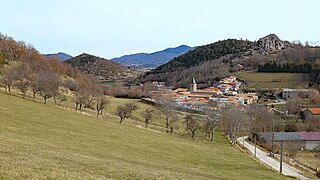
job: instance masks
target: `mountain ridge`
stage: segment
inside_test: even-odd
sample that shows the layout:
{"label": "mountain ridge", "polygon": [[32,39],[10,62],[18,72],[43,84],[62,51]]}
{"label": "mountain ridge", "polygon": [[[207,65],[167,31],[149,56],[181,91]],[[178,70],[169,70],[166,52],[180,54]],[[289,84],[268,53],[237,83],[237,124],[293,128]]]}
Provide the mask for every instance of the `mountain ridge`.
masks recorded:
{"label": "mountain ridge", "polygon": [[154,68],[171,60],[172,59],[193,49],[193,48],[186,45],[180,45],[180,46],[172,48],[168,48],[163,50],[151,53],[139,53],[128,55],[126,55],[119,57],[111,59],[113,61],[123,65],[128,66],[145,67]]}
{"label": "mountain ridge", "polygon": [[44,56],[49,58],[52,57],[58,58],[60,61],[64,61],[72,58],[74,57],[70,55],[62,52],[58,52],[60,53],[52,54],[44,54]]}

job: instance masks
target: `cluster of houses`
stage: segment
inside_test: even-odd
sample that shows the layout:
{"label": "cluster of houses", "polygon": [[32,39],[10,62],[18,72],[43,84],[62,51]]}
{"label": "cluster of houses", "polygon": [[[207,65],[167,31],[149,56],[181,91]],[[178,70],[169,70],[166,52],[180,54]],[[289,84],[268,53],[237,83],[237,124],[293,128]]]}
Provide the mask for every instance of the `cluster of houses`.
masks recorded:
{"label": "cluster of houses", "polygon": [[222,79],[221,81],[217,82],[212,86],[204,89],[198,89],[197,86],[196,80],[193,78],[192,82],[189,87],[189,89],[185,88],[179,88],[175,90],[176,96],[175,102],[179,105],[188,108],[198,110],[203,110],[209,103],[213,107],[225,107],[233,105],[246,105],[251,104],[258,101],[258,97],[255,93],[245,94],[240,92],[241,82],[237,81],[236,76],[232,76]]}

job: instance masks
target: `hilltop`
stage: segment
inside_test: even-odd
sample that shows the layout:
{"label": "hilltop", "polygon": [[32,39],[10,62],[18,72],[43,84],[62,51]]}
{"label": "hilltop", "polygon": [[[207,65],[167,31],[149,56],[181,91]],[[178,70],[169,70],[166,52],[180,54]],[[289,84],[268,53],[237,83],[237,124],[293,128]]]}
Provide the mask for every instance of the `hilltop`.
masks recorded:
{"label": "hilltop", "polygon": [[138,75],[133,71],[116,63],[106,59],[95,56],[88,54],[84,53],[80,55],[65,61],[64,62],[69,64],[74,67],[75,67],[80,70],[81,73],[93,75],[96,79],[100,81],[115,80],[122,79],[135,76]]}
{"label": "hilltop", "polygon": [[61,61],[63,61],[73,58],[71,55],[61,52],[60,52],[56,54],[47,54],[43,55],[46,57],[50,57],[48,58],[53,57],[57,58]]}
{"label": "hilltop", "polygon": [[166,63],[176,57],[188,52],[189,51],[193,49],[194,48],[184,45],[183,45],[173,48],[168,48],[164,50],[152,53],[139,53],[130,55],[126,55],[121,57],[112,59],[112,61],[113,61],[126,66],[145,67],[150,68],[154,68],[162,64]]}

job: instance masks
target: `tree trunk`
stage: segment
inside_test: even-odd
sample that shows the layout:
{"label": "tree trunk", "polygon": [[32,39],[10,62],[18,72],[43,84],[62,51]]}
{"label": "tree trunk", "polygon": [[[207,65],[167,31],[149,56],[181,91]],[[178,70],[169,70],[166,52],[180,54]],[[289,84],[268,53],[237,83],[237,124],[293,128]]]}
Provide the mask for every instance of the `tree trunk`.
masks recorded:
{"label": "tree trunk", "polygon": [[36,92],[33,92],[33,100],[34,100],[36,96]]}
{"label": "tree trunk", "polygon": [[225,135],[227,136],[229,133],[229,128],[227,126],[225,130]]}
{"label": "tree trunk", "polygon": [[211,141],[214,142],[214,127],[211,132]]}
{"label": "tree trunk", "polygon": [[192,133],[192,139],[195,140],[195,131],[191,131]]}
{"label": "tree trunk", "polygon": [[8,85],[8,90],[9,94],[11,91],[11,87],[12,86]]}
{"label": "tree trunk", "polygon": [[170,118],[166,117],[166,125],[167,131],[165,132],[169,133],[170,130],[169,119]]}
{"label": "tree trunk", "polygon": [[48,103],[47,102],[47,98],[44,97],[44,104]]}
{"label": "tree trunk", "polygon": [[25,99],[26,93],[27,92],[23,92],[23,99]]}

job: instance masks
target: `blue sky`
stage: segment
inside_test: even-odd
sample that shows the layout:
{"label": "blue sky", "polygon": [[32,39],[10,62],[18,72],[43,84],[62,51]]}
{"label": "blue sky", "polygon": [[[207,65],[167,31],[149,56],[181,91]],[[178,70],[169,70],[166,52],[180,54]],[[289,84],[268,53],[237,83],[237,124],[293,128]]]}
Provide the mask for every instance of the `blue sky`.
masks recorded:
{"label": "blue sky", "polygon": [[17,40],[22,40],[33,45],[42,53],[54,53],[62,51],[74,56],[84,52],[104,57],[109,59],[123,55],[140,52],[151,52],[181,45],[198,46],[229,38],[256,40],[270,33],[275,33],[283,40],[320,41],[319,9],[320,1],[316,0],[267,0],[263,1],[251,0],[0,0],[0,18],[1,22],[0,32],[13,37]]}

